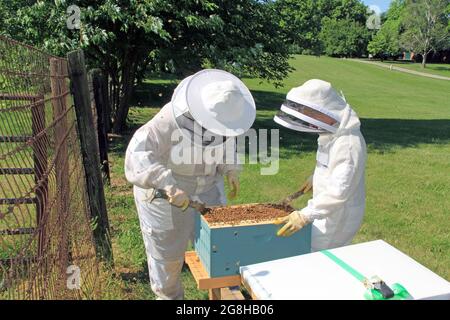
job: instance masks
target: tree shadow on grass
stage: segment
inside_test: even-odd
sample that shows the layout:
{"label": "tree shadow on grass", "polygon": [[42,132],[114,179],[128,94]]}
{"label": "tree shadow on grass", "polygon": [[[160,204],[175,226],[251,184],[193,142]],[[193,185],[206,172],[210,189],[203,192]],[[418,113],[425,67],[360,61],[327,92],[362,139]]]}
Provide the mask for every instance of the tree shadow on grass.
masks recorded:
{"label": "tree shadow on grass", "polygon": [[435,70],[442,71],[446,71],[450,72],[450,65],[449,67],[441,66],[432,66],[434,67],[430,69]]}
{"label": "tree shadow on grass", "polygon": [[[450,139],[450,120],[442,119],[432,119],[428,120],[414,119],[377,119],[361,118],[361,130],[365,138],[369,152],[375,152],[380,153],[391,152],[394,147],[415,147],[420,144],[442,144],[449,143]],[[296,132],[282,127],[277,124],[272,119],[285,99],[284,95],[280,93],[265,91],[251,90],[257,106],[257,110],[265,112],[257,117],[253,129],[280,129],[280,158],[288,158],[295,156],[303,152],[309,152],[317,150],[317,134]]]}
{"label": "tree shadow on grass", "polygon": [[279,110],[279,109],[286,98],[286,95],[281,93],[264,91],[255,90],[251,90],[252,95],[255,101],[257,111],[258,110]]}
{"label": "tree shadow on grass", "polygon": [[[450,142],[450,120],[442,119],[432,119],[428,120],[412,119],[377,119],[361,118],[361,130],[367,143],[369,152],[384,153],[391,152],[393,148],[402,147],[415,147],[421,144],[445,144]],[[280,129],[280,158],[289,158],[297,156],[303,152],[311,152],[317,150],[317,134],[313,134],[297,132],[281,127],[273,121],[273,117],[276,113],[285,98],[283,94],[265,91],[252,90],[252,93],[255,99],[257,106],[257,110],[262,111],[258,116],[253,126],[254,129]],[[141,123],[130,123],[129,129],[124,133],[123,138],[112,143],[110,149],[113,152],[125,152],[126,147],[131,136],[138,127],[142,125]],[[151,100],[149,104],[160,107],[168,101],[156,100]],[[167,92],[172,92],[174,88],[167,88]],[[150,83],[150,88],[154,85]]]}
{"label": "tree shadow on grass", "polygon": [[145,261],[144,261],[139,271],[133,272],[120,272],[120,277],[124,282],[135,283],[147,283],[149,282],[149,278],[147,262]]}
{"label": "tree shadow on grass", "polygon": [[135,89],[133,96],[131,100],[131,105],[138,107],[149,107],[147,106],[161,107],[165,104],[170,101],[174,91],[178,83],[176,80],[168,79],[167,81],[161,82],[144,82],[138,85]]}
{"label": "tree shadow on grass", "polygon": [[420,144],[446,144],[450,142],[450,120],[440,119],[423,120],[407,119],[362,119],[362,131],[370,150],[381,153],[388,152],[395,147],[416,147]]}
{"label": "tree shadow on grass", "polygon": [[[361,131],[367,143],[369,152],[384,153],[392,152],[393,148],[402,147],[416,147],[420,144],[446,144],[450,142],[450,120],[441,119],[421,120],[399,119],[369,119],[363,118],[361,121]],[[280,129],[280,158],[289,158],[297,155],[303,152],[309,152],[317,150],[317,134],[297,132],[283,128],[275,123],[272,118],[265,117],[256,119],[254,129]]]}
{"label": "tree shadow on grass", "polygon": [[[362,133],[366,141],[368,148],[368,152],[372,152],[382,154],[392,152],[394,148],[416,147],[420,144],[429,144],[440,145],[450,143],[450,120],[439,119],[427,120],[391,119],[361,119],[362,125]],[[300,155],[305,152],[315,152],[317,148],[317,134],[304,133],[298,132],[283,128],[275,123],[272,118],[265,117],[256,119],[253,129],[279,129],[279,133],[280,139],[279,143],[281,159],[289,159]],[[128,129],[120,138],[114,138],[110,143],[110,152],[117,153],[124,153],[132,135],[139,125]]]}
{"label": "tree shadow on grass", "polygon": [[120,136],[116,135],[112,137],[110,135],[108,148],[110,153],[120,154],[124,155],[129,142],[135,130],[136,129],[129,129],[121,135]]}

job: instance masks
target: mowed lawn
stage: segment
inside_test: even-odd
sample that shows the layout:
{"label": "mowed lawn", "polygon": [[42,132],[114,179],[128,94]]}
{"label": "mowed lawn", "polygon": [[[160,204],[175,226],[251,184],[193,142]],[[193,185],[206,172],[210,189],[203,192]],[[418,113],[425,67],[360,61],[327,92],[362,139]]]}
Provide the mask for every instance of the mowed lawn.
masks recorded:
{"label": "mowed lawn", "polygon": [[[377,67],[347,60],[322,57],[297,56],[290,61],[296,70],[284,81],[285,86],[278,88],[255,79],[243,79],[254,94],[258,110],[255,128],[280,129],[280,165],[278,174],[271,176],[261,176],[259,165],[246,165],[241,177],[242,189],[240,198],[232,203],[243,203],[276,201],[297,189],[314,168],[317,136],[302,134],[279,128],[272,120],[288,89],[312,78],[318,78],[329,81],[340,90],[362,119],[362,130],[368,145],[368,160],[366,174],[367,208],[363,226],[354,240],[355,243],[379,239],[385,240],[446,279],[450,280],[450,92],[450,82],[393,72]],[[132,108],[129,116],[130,132],[123,136],[114,138],[111,148],[112,184],[108,189],[107,198],[112,229],[116,267],[116,276],[105,284],[105,298],[142,299],[154,298],[149,286],[145,255],[131,188],[124,179],[123,164],[125,148],[131,133],[154,115],[162,104],[170,99],[171,92],[176,84],[174,80],[148,80],[138,89],[136,107]],[[193,280],[188,271],[184,269],[183,278],[186,288],[186,299],[207,299],[207,292],[196,290]],[[297,201],[296,206],[300,207],[306,203],[307,198]]]}

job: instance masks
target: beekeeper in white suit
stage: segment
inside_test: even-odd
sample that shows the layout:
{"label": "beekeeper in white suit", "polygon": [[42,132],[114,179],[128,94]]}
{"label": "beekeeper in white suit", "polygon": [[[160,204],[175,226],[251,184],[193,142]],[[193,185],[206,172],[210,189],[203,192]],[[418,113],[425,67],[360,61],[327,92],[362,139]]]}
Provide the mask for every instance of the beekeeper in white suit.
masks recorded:
{"label": "beekeeper in white suit", "polygon": [[[126,179],[134,185],[134,195],[145,245],[148,263],[151,287],[159,299],[183,299],[184,296],[180,276],[188,241],[193,239],[194,231],[194,216],[199,213],[191,207],[187,208],[190,200],[200,201],[208,205],[220,205],[226,202],[223,190],[223,176],[226,176],[231,190],[231,196],[235,196],[240,188],[238,176],[241,169],[236,160],[235,154],[227,159],[234,158],[234,161],[206,161],[202,159],[207,149],[210,154],[212,147],[219,155],[222,150],[224,160],[226,156],[225,145],[234,137],[247,131],[254,122],[256,111],[254,101],[247,87],[236,77],[222,70],[207,69],[185,79],[180,83],[174,92],[171,102],[164,106],[156,116],[136,132],[130,142],[126,152],[125,165]],[[151,199],[153,188],[162,189],[168,194],[168,199]]]}
{"label": "beekeeper in white suit", "polygon": [[365,141],[360,131],[360,122],[357,115],[343,97],[338,94],[328,82],[314,79],[308,81],[301,86],[290,90],[279,112],[274,119],[279,125],[298,131],[319,134],[315,169],[312,181],[313,196],[305,208],[299,211],[294,211],[290,215],[274,222],[283,226],[277,233],[281,236],[288,236],[299,230],[309,223],[312,223],[312,251],[316,251],[343,246],[350,243],[362,224],[365,208],[365,189],[364,176],[366,160],[366,146]]}

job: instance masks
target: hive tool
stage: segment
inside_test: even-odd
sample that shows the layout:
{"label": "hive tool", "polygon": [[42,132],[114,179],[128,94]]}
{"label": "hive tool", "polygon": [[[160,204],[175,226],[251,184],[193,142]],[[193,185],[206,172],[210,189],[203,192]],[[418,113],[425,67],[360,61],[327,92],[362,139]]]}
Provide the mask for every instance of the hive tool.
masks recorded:
{"label": "hive tool", "polygon": [[[151,193],[150,194],[147,199],[147,200],[151,202],[155,199],[164,199],[168,200],[168,196],[166,191],[162,189],[152,189]],[[189,201],[189,206],[195,209],[201,213],[202,215],[207,213],[210,209],[205,206],[205,204],[199,201],[196,201],[190,198]]]}

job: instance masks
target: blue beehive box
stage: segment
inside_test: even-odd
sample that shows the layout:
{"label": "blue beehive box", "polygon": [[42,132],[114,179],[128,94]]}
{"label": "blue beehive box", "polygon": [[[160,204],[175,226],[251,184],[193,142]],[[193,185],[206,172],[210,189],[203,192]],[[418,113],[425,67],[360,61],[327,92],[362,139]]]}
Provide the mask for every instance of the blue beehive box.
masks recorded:
{"label": "blue beehive box", "polygon": [[217,226],[210,226],[203,216],[198,216],[196,221],[195,250],[210,277],[221,277],[239,274],[239,268],[242,266],[300,255],[311,252],[311,224],[307,225],[301,230],[289,237],[279,237],[275,235],[279,227],[269,222],[252,224]]}

